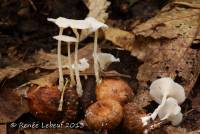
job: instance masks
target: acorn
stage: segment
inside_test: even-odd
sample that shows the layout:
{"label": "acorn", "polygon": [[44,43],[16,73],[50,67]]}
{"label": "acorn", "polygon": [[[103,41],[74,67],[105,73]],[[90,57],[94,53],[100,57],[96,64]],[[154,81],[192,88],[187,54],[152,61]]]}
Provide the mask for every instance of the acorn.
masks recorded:
{"label": "acorn", "polygon": [[110,129],[116,127],[121,121],[123,117],[123,109],[119,102],[111,99],[104,99],[96,102],[89,106],[87,110],[86,109],[85,120],[87,124],[90,129],[99,130]]}
{"label": "acorn", "polygon": [[124,106],[124,113],[123,124],[123,128],[125,128],[126,133],[137,134],[142,134],[146,131],[148,131],[145,128],[148,124],[150,120],[149,121],[150,117],[151,116],[147,116],[143,109],[139,107],[138,108],[138,104],[133,103],[129,103]]}
{"label": "acorn", "polygon": [[42,87],[35,85],[33,85],[27,93],[27,97],[29,105],[30,113],[31,113],[37,118],[43,121],[58,121],[62,119],[64,117],[66,120],[67,121],[75,120],[78,112],[78,96],[75,89],[73,88],[69,88],[65,90],[63,107],[63,111],[58,111],[59,101],[60,101],[61,93],[58,89],[57,87],[51,86],[52,87],[48,86]]}
{"label": "acorn", "polygon": [[97,85],[96,90],[96,99],[99,100],[105,99],[108,98],[118,101],[122,104],[124,104],[128,102],[133,96],[134,95],[132,90],[129,86],[124,80],[118,79],[105,79],[103,80],[102,80],[100,84]]}

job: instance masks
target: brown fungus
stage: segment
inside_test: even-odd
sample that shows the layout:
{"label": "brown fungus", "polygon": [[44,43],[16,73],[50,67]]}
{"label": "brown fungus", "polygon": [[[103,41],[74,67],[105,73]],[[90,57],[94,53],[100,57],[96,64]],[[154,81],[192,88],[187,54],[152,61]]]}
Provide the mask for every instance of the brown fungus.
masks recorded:
{"label": "brown fungus", "polygon": [[120,79],[104,79],[98,86],[97,84],[96,92],[96,96],[97,100],[100,100],[108,98],[115,100],[121,103],[122,104],[124,104],[128,102],[133,96],[133,92],[132,90],[126,82]]}
{"label": "brown fungus", "polygon": [[101,129],[108,129],[116,127],[121,121],[123,117],[123,109],[119,102],[116,101],[111,99],[103,99],[105,100],[100,100],[96,102],[87,108],[89,109],[86,110],[85,119],[87,124],[90,129],[100,130]]}

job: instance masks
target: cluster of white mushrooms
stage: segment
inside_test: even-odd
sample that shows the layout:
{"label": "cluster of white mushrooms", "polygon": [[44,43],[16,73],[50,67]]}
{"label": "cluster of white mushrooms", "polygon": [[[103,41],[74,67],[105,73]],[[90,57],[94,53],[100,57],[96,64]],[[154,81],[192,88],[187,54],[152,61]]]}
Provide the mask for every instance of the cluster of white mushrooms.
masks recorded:
{"label": "cluster of white mushrooms", "polygon": [[[95,32],[94,43],[93,57],[94,59],[94,70],[97,84],[100,83],[99,68],[98,55],[97,51],[98,37],[98,29],[102,28],[106,28],[109,27],[105,24],[96,20],[95,18],[91,17],[87,17],[86,19],[82,20],[76,20],[60,17],[56,19],[50,18],[48,18],[48,21],[55,23],[59,28],[60,29],[59,34],[58,36],[54,36],[54,39],[58,40],[58,46],[57,50],[58,58],[59,81],[59,90],[62,91],[64,86],[64,81],[62,68],[63,68],[61,57],[61,42],[67,42],[68,44],[68,59],[69,59],[68,63],[68,67],[70,71],[70,85],[73,86],[76,84],[76,86],[77,92],[79,96],[82,96],[83,92],[82,88],[79,74],[80,68],[78,62],[78,50],[79,40],[80,42],[79,36],[80,36],[77,30],[80,29],[82,30],[87,29],[93,32]],[[75,43],[75,51],[74,62],[74,66],[73,66],[70,53],[70,43]],[[63,30],[68,27],[72,29],[76,37],[72,37],[64,35],[63,34]],[[88,66],[88,65],[86,62],[88,61],[84,59],[79,62],[83,63]],[[74,79],[74,72],[76,72],[75,73],[75,77],[76,76]],[[75,69],[73,73],[73,67]]]}
{"label": "cluster of white mushrooms", "polygon": [[186,97],[185,96],[184,88],[182,86],[175,82],[171,78],[167,77],[163,77],[165,78],[161,78],[154,81],[153,82],[150,86],[150,94],[154,101],[156,101],[159,105],[149,117],[147,117],[143,118],[144,124],[147,124],[147,121],[150,119],[154,120],[158,114],[160,120],[167,120],[169,121],[175,126],[180,124],[182,120],[183,116],[181,112],[181,108],[182,107],[178,106],[184,102]]}

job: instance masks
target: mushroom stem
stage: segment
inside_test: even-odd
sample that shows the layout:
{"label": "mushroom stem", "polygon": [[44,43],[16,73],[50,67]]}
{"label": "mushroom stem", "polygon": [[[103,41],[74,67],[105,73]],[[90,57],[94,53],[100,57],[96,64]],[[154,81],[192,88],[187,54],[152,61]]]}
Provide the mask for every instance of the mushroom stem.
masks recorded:
{"label": "mushroom stem", "polygon": [[93,51],[94,63],[94,70],[97,84],[101,83],[100,82],[99,73],[99,68],[97,58],[97,51],[98,37],[98,31],[99,30],[95,31],[94,45],[94,51],[93,49],[94,53]]}
{"label": "mushroom stem", "polygon": [[[58,40],[57,53],[58,62],[59,76],[59,86],[58,88],[61,92],[64,85],[64,81],[63,74],[62,66],[61,51],[61,40]],[[64,30],[61,26],[59,30],[59,35],[62,35],[63,34],[63,30]]]}
{"label": "mushroom stem", "polygon": [[76,85],[75,84],[74,71],[73,71],[71,59],[70,45],[70,43],[68,43],[68,59],[70,74],[70,86]]}
{"label": "mushroom stem", "polygon": [[75,70],[76,80],[77,83],[76,88],[78,96],[81,97],[83,93],[82,88],[81,82],[80,79],[79,71],[78,58],[78,52],[79,38],[79,34],[77,30],[78,29],[72,29],[78,41],[77,43],[76,41],[75,48],[75,58],[74,63],[75,67],[74,65],[75,69],[74,67]]}
{"label": "mushroom stem", "polygon": [[59,103],[58,111],[62,111],[63,107],[63,104],[64,94],[68,84],[68,83],[67,79],[66,82],[63,88],[61,93],[61,97]]}
{"label": "mushroom stem", "polygon": [[151,115],[152,120],[154,120],[156,117],[161,108],[164,106],[167,98],[167,94],[163,94],[165,95],[163,96],[161,104],[157,107]]}
{"label": "mushroom stem", "polygon": [[169,113],[165,115],[161,120],[166,120],[170,115],[170,113]]}

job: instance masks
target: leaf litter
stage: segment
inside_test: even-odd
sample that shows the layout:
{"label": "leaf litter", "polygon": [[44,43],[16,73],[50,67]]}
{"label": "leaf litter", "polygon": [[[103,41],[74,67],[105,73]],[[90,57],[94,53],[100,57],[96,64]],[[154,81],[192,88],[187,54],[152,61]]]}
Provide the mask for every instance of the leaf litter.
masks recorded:
{"label": "leaf litter", "polygon": [[[151,105],[151,99],[148,93],[148,87],[152,81],[158,78],[167,76],[172,77],[175,81],[184,86],[187,96],[192,92],[200,72],[200,53],[198,45],[199,37],[199,27],[200,17],[199,0],[177,0],[168,4],[164,7],[161,10],[157,15],[138,25],[130,31],[126,31],[115,27],[103,31],[106,40],[111,41],[113,45],[120,47],[124,50],[129,51],[131,55],[137,58],[137,59],[143,63],[137,68],[138,72],[135,74],[130,74],[128,75],[119,73],[115,70],[102,72],[102,75],[108,77],[122,77],[125,79],[137,79],[138,86],[134,86],[134,89],[137,89],[137,93],[132,101],[136,102],[140,107],[144,108]],[[2,82],[6,79],[12,79],[29,70],[39,68],[39,70],[44,71],[50,70],[52,71],[39,76],[35,79],[28,81],[19,87],[15,87],[16,91],[1,89],[2,93],[0,97],[2,104],[6,105],[6,109],[3,105],[0,106],[0,113],[0,119],[9,121],[14,121],[29,110],[25,100],[22,106],[21,104],[21,95],[26,96],[26,93],[29,89],[31,84],[38,85],[42,87],[47,86],[52,86],[57,85],[58,75],[57,68],[56,55],[42,51],[38,51],[32,58],[31,62],[22,61],[0,69],[0,81]],[[109,2],[105,0],[106,1],[99,1],[100,5],[98,11],[94,7],[94,2],[90,1],[86,2],[90,11],[88,15],[90,16],[96,17],[104,22],[109,17],[105,10],[109,7]],[[167,125],[157,131],[159,132],[163,131],[167,133],[198,133],[198,127],[194,128],[194,131],[187,132],[189,127],[184,128],[184,121],[182,126],[177,128]],[[79,58],[85,57],[89,59],[89,64],[93,64],[91,53],[92,53],[92,45],[87,45],[79,50]],[[89,79],[86,85],[87,90],[90,91],[94,88],[94,81],[93,76],[94,72],[93,68],[90,68],[80,74],[84,76],[88,75]],[[93,94],[88,94],[83,101],[84,109],[95,100],[94,91]],[[199,103],[198,94],[196,98],[192,98],[192,107],[198,111]],[[66,65],[68,64],[66,56],[62,56],[63,63]],[[63,70],[66,77],[69,73],[68,68]],[[37,130],[33,133],[41,132],[48,133],[47,130]],[[83,39],[87,37],[90,33],[83,34],[82,32]],[[29,130],[23,132],[26,133],[30,133]],[[58,132],[64,133],[62,130]],[[17,109],[14,108],[18,105]],[[77,131],[71,133],[77,133]]]}

